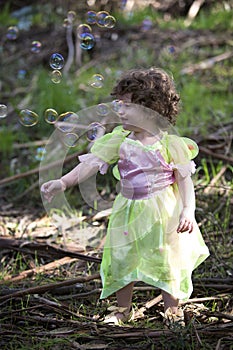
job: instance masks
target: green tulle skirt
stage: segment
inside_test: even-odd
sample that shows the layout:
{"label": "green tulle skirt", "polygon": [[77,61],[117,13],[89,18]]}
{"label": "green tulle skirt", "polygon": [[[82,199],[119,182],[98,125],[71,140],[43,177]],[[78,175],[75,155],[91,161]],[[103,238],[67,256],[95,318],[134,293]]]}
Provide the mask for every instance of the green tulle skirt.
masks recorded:
{"label": "green tulle skirt", "polygon": [[116,197],[109,222],[107,234],[100,271],[103,285],[101,298],[105,298],[133,281],[142,281],[148,284],[159,288],[171,294],[176,298],[185,300],[189,298],[193,290],[191,276],[194,269],[208,257],[209,253],[196,222],[194,224],[194,230],[190,235],[188,232],[180,233],[175,232],[178,226],[179,217],[182,209],[182,203],[175,185],[169,187],[150,198],[139,200],[131,200],[124,197],[120,194]]}

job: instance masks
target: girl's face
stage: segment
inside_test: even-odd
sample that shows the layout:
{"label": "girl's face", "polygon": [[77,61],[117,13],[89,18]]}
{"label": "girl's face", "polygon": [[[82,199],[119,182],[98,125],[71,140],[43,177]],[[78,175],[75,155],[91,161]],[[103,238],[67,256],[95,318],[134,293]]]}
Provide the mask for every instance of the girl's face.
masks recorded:
{"label": "girl's face", "polygon": [[119,101],[119,108],[118,113],[120,117],[123,127],[126,130],[138,132],[144,130],[145,122],[144,118],[143,117],[142,108],[140,108],[140,105],[138,105],[131,103],[131,94],[124,94]]}

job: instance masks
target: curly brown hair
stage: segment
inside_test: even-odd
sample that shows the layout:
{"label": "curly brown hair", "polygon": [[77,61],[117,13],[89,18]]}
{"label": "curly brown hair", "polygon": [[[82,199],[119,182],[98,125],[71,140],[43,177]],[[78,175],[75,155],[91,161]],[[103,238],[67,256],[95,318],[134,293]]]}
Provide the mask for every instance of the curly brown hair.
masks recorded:
{"label": "curly brown hair", "polygon": [[111,95],[118,99],[119,99],[126,94],[131,93],[131,102],[133,103],[142,105],[155,111],[164,117],[167,118],[170,123],[175,125],[179,109],[179,103],[180,99],[179,95],[176,91],[173,79],[163,70],[159,68],[150,68],[148,69],[134,69],[124,73],[113,89]]}

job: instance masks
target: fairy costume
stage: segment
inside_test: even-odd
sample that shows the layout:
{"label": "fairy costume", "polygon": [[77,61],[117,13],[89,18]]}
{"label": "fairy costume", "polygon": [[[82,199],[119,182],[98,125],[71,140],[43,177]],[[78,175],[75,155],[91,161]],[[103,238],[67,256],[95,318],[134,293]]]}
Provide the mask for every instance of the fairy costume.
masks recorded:
{"label": "fairy costume", "polygon": [[140,142],[126,137],[131,133],[118,126],[111,132],[96,140],[91,149],[91,153],[79,157],[81,162],[90,162],[99,166],[100,173],[104,174],[110,164],[118,163],[113,170],[115,177],[120,180],[120,192],[115,199],[110,217],[101,266],[101,275],[103,286],[101,298],[105,298],[132,282],[137,281],[142,281],[166,291],[178,299],[188,299],[192,292],[192,286],[191,275],[193,270],[206,259],[209,253],[196,222],[192,233],[185,232],[177,233],[177,229],[182,208],[182,202],[174,176],[175,168],[184,177],[190,175],[195,171],[195,165],[191,160],[198,154],[197,144],[191,140],[164,132],[160,140],[151,145],[144,145]]}

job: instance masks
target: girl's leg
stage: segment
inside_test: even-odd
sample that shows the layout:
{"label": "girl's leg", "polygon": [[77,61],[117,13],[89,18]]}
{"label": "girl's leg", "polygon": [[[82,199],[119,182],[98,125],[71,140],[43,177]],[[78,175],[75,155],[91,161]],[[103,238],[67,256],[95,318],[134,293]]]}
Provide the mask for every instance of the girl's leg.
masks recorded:
{"label": "girl's leg", "polygon": [[177,314],[178,311],[179,299],[176,299],[175,297],[168,293],[164,291],[162,291],[162,295],[164,303],[164,311],[165,313],[167,309],[170,308],[173,314]]}
{"label": "girl's leg", "polygon": [[116,292],[116,295],[119,308],[120,307],[126,307],[130,310],[132,300],[133,290],[134,283],[132,281],[131,283],[121,289]]}
{"label": "girl's leg", "polygon": [[133,282],[126,286],[116,292],[118,307],[114,307],[113,312],[106,317],[104,323],[109,323],[120,324],[121,321],[127,321],[130,317],[130,311],[132,299],[134,282],[133,284]]}

